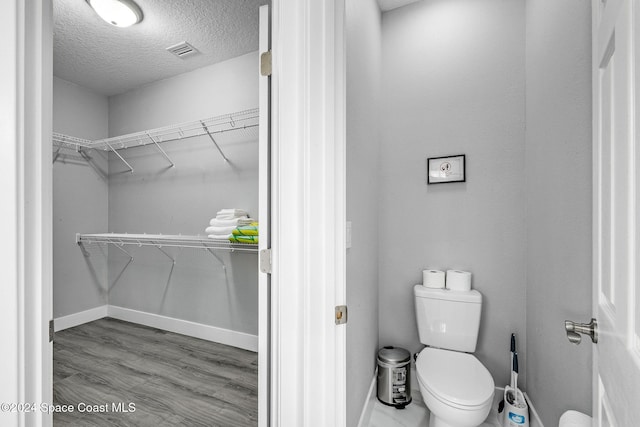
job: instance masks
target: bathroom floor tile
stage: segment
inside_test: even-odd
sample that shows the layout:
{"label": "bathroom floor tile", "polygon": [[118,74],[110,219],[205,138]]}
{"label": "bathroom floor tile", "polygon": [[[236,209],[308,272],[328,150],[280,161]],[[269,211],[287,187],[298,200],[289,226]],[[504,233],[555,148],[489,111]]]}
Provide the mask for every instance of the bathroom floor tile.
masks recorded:
{"label": "bathroom floor tile", "polygon": [[[408,405],[405,409],[400,410],[383,404],[376,400],[371,415],[368,426],[366,427],[388,427],[392,426],[405,427],[428,427],[429,411],[423,400],[419,390],[412,389],[412,403]],[[486,421],[478,427],[501,427],[497,417],[497,406],[501,396],[496,393],[494,397],[494,403]]]}

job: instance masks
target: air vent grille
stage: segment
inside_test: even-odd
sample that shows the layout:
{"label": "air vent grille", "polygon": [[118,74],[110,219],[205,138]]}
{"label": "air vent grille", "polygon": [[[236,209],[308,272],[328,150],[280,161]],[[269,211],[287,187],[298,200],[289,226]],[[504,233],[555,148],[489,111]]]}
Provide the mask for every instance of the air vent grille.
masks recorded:
{"label": "air vent grille", "polygon": [[187,42],[182,42],[165,49],[179,58],[185,58],[197,54],[199,51]]}

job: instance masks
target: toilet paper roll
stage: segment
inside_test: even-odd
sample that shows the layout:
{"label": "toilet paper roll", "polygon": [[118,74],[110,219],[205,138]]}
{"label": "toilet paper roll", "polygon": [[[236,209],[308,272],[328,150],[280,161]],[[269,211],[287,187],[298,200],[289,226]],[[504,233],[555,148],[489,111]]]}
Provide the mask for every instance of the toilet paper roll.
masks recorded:
{"label": "toilet paper roll", "polygon": [[467,291],[471,290],[471,273],[466,271],[454,270],[448,270],[446,274],[446,288],[451,290],[460,291]]}
{"label": "toilet paper roll", "polygon": [[430,288],[440,289],[445,288],[445,272],[438,270],[423,270],[423,286]]}

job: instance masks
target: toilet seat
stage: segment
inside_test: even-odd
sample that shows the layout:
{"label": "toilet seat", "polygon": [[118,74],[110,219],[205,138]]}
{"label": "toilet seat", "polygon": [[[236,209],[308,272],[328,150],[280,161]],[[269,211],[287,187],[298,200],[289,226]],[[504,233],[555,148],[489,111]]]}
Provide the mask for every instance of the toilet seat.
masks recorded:
{"label": "toilet seat", "polygon": [[436,398],[446,405],[464,410],[473,410],[487,404],[493,397],[495,385],[489,372],[476,357],[471,354],[453,351],[427,347],[420,352],[416,361],[416,371],[419,383]]}

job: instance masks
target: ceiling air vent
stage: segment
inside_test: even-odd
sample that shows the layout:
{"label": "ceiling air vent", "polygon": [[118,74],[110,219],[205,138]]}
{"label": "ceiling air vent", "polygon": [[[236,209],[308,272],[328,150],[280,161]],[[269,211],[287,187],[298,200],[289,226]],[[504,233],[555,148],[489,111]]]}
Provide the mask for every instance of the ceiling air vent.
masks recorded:
{"label": "ceiling air vent", "polygon": [[168,47],[166,50],[178,57],[183,59],[187,57],[192,56],[198,53],[198,50],[188,43],[186,42],[182,42],[175,45]]}

